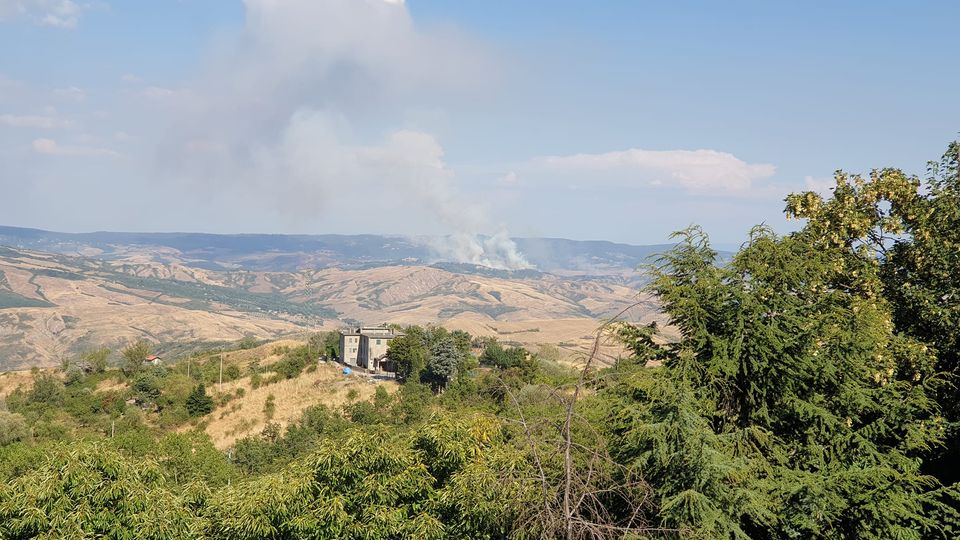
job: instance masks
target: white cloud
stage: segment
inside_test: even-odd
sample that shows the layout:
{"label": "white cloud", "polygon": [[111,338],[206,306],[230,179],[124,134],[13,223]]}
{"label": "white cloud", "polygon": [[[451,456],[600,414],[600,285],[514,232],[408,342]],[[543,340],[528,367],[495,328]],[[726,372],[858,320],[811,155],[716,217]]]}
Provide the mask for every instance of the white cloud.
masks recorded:
{"label": "white cloud", "polygon": [[63,28],[72,28],[76,27],[84,11],[90,9],[91,5],[87,3],[79,3],[72,0],[0,0],[0,21],[10,20],[20,17],[24,17],[39,25]]}
{"label": "white cloud", "polygon": [[44,155],[57,156],[86,157],[119,157],[120,154],[110,149],[92,146],[68,145],[60,145],[56,140],[47,138],[38,138],[33,141],[31,146],[34,152]]}
{"label": "white cloud", "polygon": [[73,124],[68,120],[51,115],[24,115],[2,114],[0,117],[0,125],[19,128],[48,129],[67,128]]}
{"label": "white cloud", "polygon": [[754,182],[771,177],[776,170],[773,165],[748,163],[729,153],[712,150],[659,150],[629,149],[597,154],[580,154],[561,156],[548,156],[535,159],[528,165],[535,170],[554,174],[581,177],[588,183],[609,183],[626,186],[646,185],[679,187],[691,193],[746,194],[755,188]]}
{"label": "white cloud", "polygon": [[[246,25],[234,43],[219,48],[199,79],[185,84],[164,106],[171,108],[160,112],[173,122],[162,145],[161,163],[177,166],[181,152],[191,153],[188,146],[200,141],[213,142],[225,149],[213,163],[201,163],[198,172],[205,177],[214,169],[221,169],[225,179],[233,178],[236,168],[244,169],[255,150],[261,153],[281,136],[285,127],[302,111],[322,111],[335,119],[348,139],[352,130],[383,133],[384,117],[395,123],[408,107],[423,100],[432,102],[445,91],[472,91],[490,78],[487,58],[471,42],[450,33],[436,34],[416,29],[404,4],[373,0],[246,0]],[[151,97],[169,97],[171,93],[157,87]]]}

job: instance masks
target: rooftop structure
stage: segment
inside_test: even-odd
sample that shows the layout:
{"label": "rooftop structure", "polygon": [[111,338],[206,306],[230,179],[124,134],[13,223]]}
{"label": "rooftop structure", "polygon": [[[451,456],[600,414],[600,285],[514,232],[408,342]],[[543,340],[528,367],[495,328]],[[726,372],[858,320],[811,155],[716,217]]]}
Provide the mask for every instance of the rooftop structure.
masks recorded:
{"label": "rooftop structure", "polygon": [[340,341],[341,361],[348,366],[361,367],[374,372],[394,370],[387,357],[387,350],[389,343],[392,339],[401,335],[392,328],[384,326],[361,326],[342,329],[340,333]]}

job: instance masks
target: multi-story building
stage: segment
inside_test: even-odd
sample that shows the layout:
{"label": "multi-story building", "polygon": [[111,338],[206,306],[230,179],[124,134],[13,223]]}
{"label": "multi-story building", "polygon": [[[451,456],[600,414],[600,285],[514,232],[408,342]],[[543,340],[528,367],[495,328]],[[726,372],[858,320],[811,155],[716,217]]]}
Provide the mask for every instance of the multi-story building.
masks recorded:
{"label": "multi-story building", "polygon": [[371,371],[394,371],[387,357],[387,350],[389,343],[392,339],[401,335],[391,328],[383,326],[369,327],[361,326],[340,330],[340,343],[341,359],[343,363],[349,366],[366,368]]}

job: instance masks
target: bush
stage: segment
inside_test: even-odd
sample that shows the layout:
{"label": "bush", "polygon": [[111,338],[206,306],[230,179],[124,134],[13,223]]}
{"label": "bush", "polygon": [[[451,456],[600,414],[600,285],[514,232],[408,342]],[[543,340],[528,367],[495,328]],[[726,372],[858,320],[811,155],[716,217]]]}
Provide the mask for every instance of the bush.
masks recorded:
{"label": "bush", "polygon": [[187,434],[172,433],[166,435],[158,441],[159,445],[155,449],[158,455],[160,463],[166,474],[174,483],[182,485],[199,480],[212,487],[218,487],[227,484],[229,480],[236,477],[236,470],[229,462],[225,454],[214,447],[209,438],[204,434],[191,433]]}
{"label": "bush", "polygon": [[246,437],[237,441],[232,449],[232,462],[245,474],[253,474],[265,472],[273,461],[276,455],[276,446],[264,440],[260,437]]}
{"label": "bush", "polygon": [[76,385],[84,379],[85,373],[81,367],[75,364],[71,364],[64,372],[64,381],[65,385],[70,386]]}
{"label": "bush", "polygon": [[0,410],[0,447],[16,442],[28,439],[31,435],[25,418],[19,414]]}
{"label": "bush", "polygon": [[277,374],[287,379],[291,379],[299,376],[310,360],[309,348],[305,346],[301,346],[291,350],[285,355],[284,359],[274,365],[274,369]]}
{"label": "bush", "polygon": [[152,347],[148,341],[140,340],[125,348],[122,352],[124,360],[122,367],[123,373],[129,376],[139,371],[143,368],[143,364],[147,357],[151,354]]}
{"label": "bush", "polygon": [[383,423],[383,418],[375,405],[368,401],[361,401],[349,405],[345,407],[345,412],[352,422],[364,425],[371,425],[379,423]]}
{"label": "bush", "polygon": [[276,409],[275,401],[275,397],[273,394],[269,394],[266,399],[263,410],[265,417],[269,420],[273,419]]}
{"label": "bush", "polygon": [[513,347],[505,348],[497,342],[491,342],[485,348],[479,359],[481,365],[506,369],[518,366],[522,362],[527,358],[528,353],[523,347]]}
{"label": "bush", "polygon": [[47,372],[39,372],[35,376],[31,390],[28,396],[28,400],[33,403],[49,405],[61,405],[63,402],[64,392],[64,386],[61,381],[51,374]]}
{"label": "bush", "polygon": [[235,365],[230,365],[225,367],[223,373],[225,381],[232,381],[237,379],[241,377],[241,372],[239,367]]}
{"label": "bush", "polygon": [[111,351],[106,348],[101,348],[82,354],[82,360],[89,364],[92,372],[97,373],[101,373],[105,371],[107,366],[107,362]]}
{"label": "bush", "polygon": [[140,373],[136,375],[133,384],[133,389],[137,392],[137,396],[141,401],[154,403],[161,397],[161,386],[158,377],[151,373]]}
{"label": "bush", "polygon": [[409,383],[400,387],[396,395],[398,400],[393,409],[396,420],[402,423],[407,424],[418,422],[426,417],[429,405],[433,396],[429,387],[419,383]]}
{"label": "bush", "polygon": [[214,402],[212,398],[206,394],[204,386],[201,384],[195,388],[186,401],[186,409],[191,417],[202,416],[211,413],[214,407]]}

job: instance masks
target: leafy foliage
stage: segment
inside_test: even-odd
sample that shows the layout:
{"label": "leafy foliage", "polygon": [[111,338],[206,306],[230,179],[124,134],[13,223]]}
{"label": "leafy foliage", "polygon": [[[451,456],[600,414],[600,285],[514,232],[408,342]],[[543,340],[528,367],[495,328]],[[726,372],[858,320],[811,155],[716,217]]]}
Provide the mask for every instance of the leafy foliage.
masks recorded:
{"label": "leafy foliage", "polygon": [[202,385],[197,385],[186,401],[186,409],[191,416],[201,416],[212,412],[214,405],[213,399],[206,394],[205,387]]}
{"label": "leafy foliage", "polygon": [[16,442],[28,439],[30,435],[26,420],[22,415],[2,410],[0,410],[0,447]]}
{"label": "leafy foliage", "polygon": [[702,231],[684,231],[679,246],[665,256],[651,286],[682,335],[680,342],[660,346],[640,332],[633,343],[639,367],[652,358],[663,358],[664,368],[630,370],[614,392],[621,400],[612,419],[616,458],[643,471],[658,495],[660,517],[665,525],[707,537],[917,538],[948,534],[958,515],[940,504],[942,493],[936,481],[920,472],[918,456],[943,441],[942,421],[931,393],[939,384],[929,354],[921,344],[893,332],[889,305],[876,295],[880,288],[878,266],[868,261],[856,265],[844,243],[825,247],[809,229],[782,239],[760,228],[727,267],[719,267]]}
{"label": "leafy foliage", "polygon": [[417,381],[426,365],[427,351],[424,344],[422,335],[413,329],[408,329],[406,334],[392,339],[388,346],[388,357],[393,361],[397,378],[401,381]]}
{"label": "leafy foliage", "polygon": [[123,372],[129,376],[141,370],[146,359],[151,353],[152,347],[148,341],[140,340],[124,348],[121,354],[124,360],[122,366]]}
{"label": "leafy foliage", "polygon": [[439,389],[445,389],[456,374],[463,360],[463,354],[453,339],[448,337],[436,341],[430,349],[430,357],[422,377],[424,381]]}
{"label": "leafy foliage", "polygon": [[105,446],[85,444],[73,449],[61,448],[51,453],[39,468],[15,480],[0,493],[0,538],[123,538],[162,539],[196,536],[200,521],[192,514],[189,503],[165,487],[162,474],[157,464],[144,460],[131,461]]}

